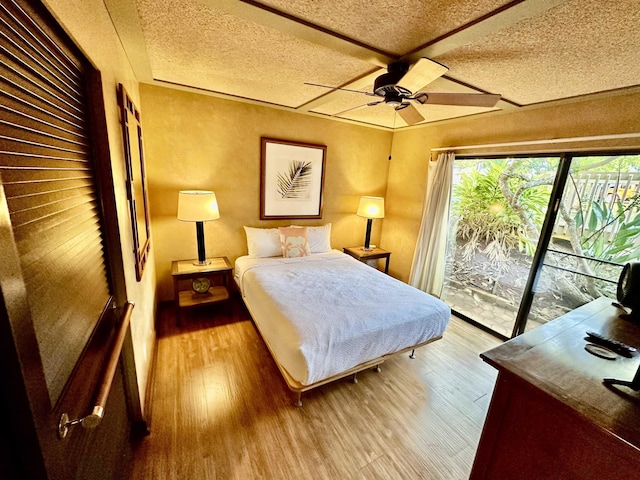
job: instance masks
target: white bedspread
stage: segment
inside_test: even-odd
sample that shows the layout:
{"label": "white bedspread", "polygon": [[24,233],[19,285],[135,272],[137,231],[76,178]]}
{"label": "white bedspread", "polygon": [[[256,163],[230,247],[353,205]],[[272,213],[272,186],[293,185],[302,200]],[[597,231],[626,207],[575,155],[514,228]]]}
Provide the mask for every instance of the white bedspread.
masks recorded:
{"label": "white bedspread", "polygon": [[337,250],[295,259],[275,258],[255,259],[241,256],[236,262],[236,281],[261,333],[271,348],[273,355],[294,379],[303,385],[309,385],[343,372],[359,364],[424,342],[443,333],[450,318],[450,307],[440,300],[393,278]]}

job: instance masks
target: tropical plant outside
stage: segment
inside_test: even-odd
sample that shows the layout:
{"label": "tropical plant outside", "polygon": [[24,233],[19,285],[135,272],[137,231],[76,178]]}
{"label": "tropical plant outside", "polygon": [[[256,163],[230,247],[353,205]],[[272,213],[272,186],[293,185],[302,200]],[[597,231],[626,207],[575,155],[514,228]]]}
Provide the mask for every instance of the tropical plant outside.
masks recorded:
{"label": "tropical plant outside", "polygon": [[[625,220],[627,212],[631,212],[638,209],[640,197],[636,196],[628,206],[624,206],[620,200],[616,201],[612,210],[606,203],[591,202],[590,210],[585,215],[580,212],[576,215],[576,226],[581,229],[581,245],[586,256],[619,263],[623,263],[640,258],[640,247],[638,243],[640,231],[640,212],[635,213],[629,221]],[[582,220],[584,216],[589,220],[585,225]]]}
{"label": "tropical plant outside", "polygon": [[464,258],[471,259],[474,250],[482,248],[493,262],[505,261],[514,249],[532,255],[536,245],[531,236],[536,236],[542,223],[550,192],[550,185],[529,185],[530,181],[521,173],[530,168],[532,162],[511,160],[490,160],[477,164],[476,168],[462,174],[459,182],[454,188],[454,196],[455,200],[452,204],[452,212],[457,221],[458,235],[464,242]]}

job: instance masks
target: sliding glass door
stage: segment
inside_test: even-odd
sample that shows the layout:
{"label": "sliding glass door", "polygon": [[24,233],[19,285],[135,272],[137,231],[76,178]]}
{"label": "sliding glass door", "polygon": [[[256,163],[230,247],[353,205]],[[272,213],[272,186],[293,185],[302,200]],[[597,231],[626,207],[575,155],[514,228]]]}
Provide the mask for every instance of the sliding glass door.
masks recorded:
{"label": "sliding glass door", "polygon": [[455,160],[445,279],[442,297],[457,313],[504,338],[508,338],[559,316],[601,295],[615,296],[615,286],[623,263],[640,257],[640,213],[639,208],[640,155],[562,156],[472,158]]}
{"label": "sliding glass door", "polygon": [[539,274],[532,289],[532,301],[525,328],[529,330],[601,296],[615,299],[617,282],[624,264],[629,261],[637,261],[640,255],[640,155],[596,156],[574,156],[560,202],[551,237],[540,266]]}

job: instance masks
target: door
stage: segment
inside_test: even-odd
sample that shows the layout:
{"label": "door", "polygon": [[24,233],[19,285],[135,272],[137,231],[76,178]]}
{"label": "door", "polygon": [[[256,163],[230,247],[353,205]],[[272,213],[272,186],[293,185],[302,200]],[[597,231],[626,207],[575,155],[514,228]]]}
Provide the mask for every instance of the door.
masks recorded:
{"label": "door", "polygon": [[442,297],[456,313],[504,338],[510,338],[515,325],[520,303],[525,293],[526,282],[529,276],[559,163],[559,156],[522,156],[489,158],[455,159],[453,170],[453,184],[445,279]]}
{"label": "door", "polygon": [[10,445],[0,456],[17,478],[41,479],[122,478],[130,452],[129,444],[131,399],[123,373],[132,367],[119,363],[106,405],[104,420],[95,430],[73,427],[65,439],[58,436],[58,424],[63,412],[73,419],[88,415],[114,339],[126,299],[110,169],[105,164],[109,159],[96,132],[106,132],[105,126],[94,123],[105,116],[99,76],[38,1],[0,0],[0,21],[2,28],[0,91],[2,95],[0,123],[0,353],[3,367],[2,392],[5,421],[2,438]]}

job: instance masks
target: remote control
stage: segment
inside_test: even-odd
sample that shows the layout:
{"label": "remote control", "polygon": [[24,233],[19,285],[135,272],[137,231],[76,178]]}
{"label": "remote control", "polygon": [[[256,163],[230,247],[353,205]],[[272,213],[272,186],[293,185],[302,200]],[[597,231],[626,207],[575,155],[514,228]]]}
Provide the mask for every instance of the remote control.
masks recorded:
{"label": "remote control", "polygon": [[623,343],[616,340],[605,337],[600,334],[591,331],[587,331],[587,340],[607,348],[625,357],[631,358],[638,350],[634,347]]}

